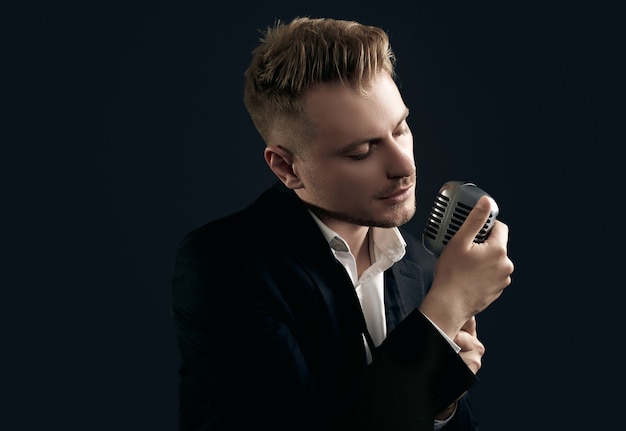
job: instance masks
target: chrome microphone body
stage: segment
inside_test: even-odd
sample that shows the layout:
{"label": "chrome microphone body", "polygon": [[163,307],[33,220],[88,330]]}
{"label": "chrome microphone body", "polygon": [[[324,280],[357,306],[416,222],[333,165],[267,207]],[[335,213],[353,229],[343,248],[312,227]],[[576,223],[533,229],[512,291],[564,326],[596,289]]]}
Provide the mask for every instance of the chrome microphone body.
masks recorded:
{"label": "chrome microphone body", "polygon": [[[426,226],[422,235],[422,241],[426,249],[438,258],[444,248],[463,223],[479,199],[484,195],[492,197],[473,183],[458,181],[448,181],[439,190],[428,218]],[[492,228],[499,213],[497,205],[492,210],[487,221],[473,241],[480,244],[486,240]]]}

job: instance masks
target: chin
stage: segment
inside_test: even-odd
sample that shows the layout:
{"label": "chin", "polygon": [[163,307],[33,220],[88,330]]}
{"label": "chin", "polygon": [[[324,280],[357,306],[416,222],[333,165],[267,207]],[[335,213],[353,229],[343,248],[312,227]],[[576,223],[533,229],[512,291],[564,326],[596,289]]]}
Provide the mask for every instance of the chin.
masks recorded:
{"label": "chin", "polygon": [[385,218],[376,217],[370,225],[383,228],[388,228],[397,227],[403,225],[412,219],[415,213],[415,208],[414,206],[410,208],[402,208],[395,211],[387,217]]}
{"label": "chin", "polygon": [[413,216],[416,210],[414,201],[400,204],[392,208],[388,207],[376,211],[371,207],[367,208],[367,211],[347,211],[331,210],[307,203],[306,204],[317,216],[323,219],[328,218],[361,226],[388,228],[398,227],[408,222]]}

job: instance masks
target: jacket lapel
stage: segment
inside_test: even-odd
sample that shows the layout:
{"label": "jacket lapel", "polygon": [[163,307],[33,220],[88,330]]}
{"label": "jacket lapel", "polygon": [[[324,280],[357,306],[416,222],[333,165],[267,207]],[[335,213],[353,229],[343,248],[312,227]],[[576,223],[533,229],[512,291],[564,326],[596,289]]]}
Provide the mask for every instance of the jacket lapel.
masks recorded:
{"label": "jacket lapel", "polygon": [[[337,342],[344,345],[346,349],[354,354],[365,356],[361,335],[365,323],[361,308],[350,278],[343,267],[335,258],[326,240],[308,211],[307,207],[299,199],[292,190],[287,189],[282,183],[278,182],[266,194],[263,204],[271,206],[273,214],[281,214],[281,220],[289,219],[292,225],[300,227],[293,237],[285,239],[284,246],[292,251],[291,256],[300,263],[300,267],[305,271],[322,296],[328,312]],[[275,226],[276,231],[284,230],[284,226]]]}
{"label": "jacket lapel", "polygon": [[420,305],[426,293],[427,289],[422,269],[414,262],[410,260],[406,257],[393,265],[385,274],[385,299],[387,330],[389,334],[401,321]]}

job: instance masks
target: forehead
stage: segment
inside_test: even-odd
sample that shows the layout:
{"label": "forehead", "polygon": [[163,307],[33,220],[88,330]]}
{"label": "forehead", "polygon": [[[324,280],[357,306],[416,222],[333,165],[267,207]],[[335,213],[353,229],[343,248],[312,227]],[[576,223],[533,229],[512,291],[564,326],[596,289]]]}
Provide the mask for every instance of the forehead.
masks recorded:
{"label": "forehead", "polygon": [[340,83],[328,83],[320,84],[310,89],[305,96],[305,114],[314,132],[315,140],[338,143],[349,143],[356,140],[381,136],[397,126],[406,114],[406,107],[395,83],[388,73],[381,73],[366,86],[367,94],[363,94],[351,88]]}

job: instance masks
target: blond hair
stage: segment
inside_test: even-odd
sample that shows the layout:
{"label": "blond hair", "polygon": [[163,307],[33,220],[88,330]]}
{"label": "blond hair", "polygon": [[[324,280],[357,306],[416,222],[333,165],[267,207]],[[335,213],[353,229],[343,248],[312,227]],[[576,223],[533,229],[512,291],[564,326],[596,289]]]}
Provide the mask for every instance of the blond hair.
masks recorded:
{"label": "blond hair", "polygon": [[279,133],[299,141],[306,136],[306,122],[303,116],[303,97],[307,89],[320,83],[339,82],[365,94],[367,85],[381,70],[394,76],[395,57],[390,45],[388,35],[380,28],[351,21],[322,18],[315,19],[299,17],[287,24],[278,21],[273,27],[268,27],[261,37],[259,46],[253,50],[252,60],[245,74],[244,103],[256,127],[266,144],[273,144]]}

